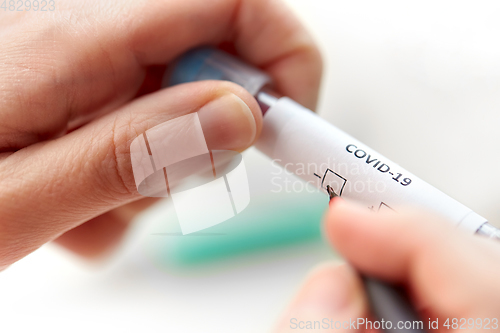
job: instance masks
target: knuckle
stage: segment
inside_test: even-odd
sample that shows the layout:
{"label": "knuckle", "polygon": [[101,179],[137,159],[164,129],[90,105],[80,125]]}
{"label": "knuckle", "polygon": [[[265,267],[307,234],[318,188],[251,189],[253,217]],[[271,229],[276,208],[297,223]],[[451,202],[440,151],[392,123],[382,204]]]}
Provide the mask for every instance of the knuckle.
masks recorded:
{"label": "knuckle", "polygon": [[116,180],[124,190],[129,195],[137,192],[132,169],[130,154],[130,142],[134,138],[130,138],[131,130],[130,122],[127,122],[121,126],[115,122],[113,126],[112,137],[113,137],[111,146],[115,176]]}
{"label": "knuckle", "polygon": [[119,124],[115,121],[106,135],[107,139],[100,141],[108,146],[100,151],[104,151],[103,158],[99,160],[101,164],[99,168],[102,172],[101,183],[110,196],[117,197],[130,197],[137,193],[137,191],[133,175],[129,148],[127,144],[129,141],[129,124]]}

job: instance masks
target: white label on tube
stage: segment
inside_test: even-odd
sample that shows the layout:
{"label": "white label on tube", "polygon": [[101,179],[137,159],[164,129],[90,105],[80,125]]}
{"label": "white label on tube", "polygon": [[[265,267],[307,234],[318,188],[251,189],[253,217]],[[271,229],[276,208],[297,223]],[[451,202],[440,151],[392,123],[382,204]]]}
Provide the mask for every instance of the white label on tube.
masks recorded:
{"label": "white label on tube", "polygon": [[472,211],[468,208],[399,166],[324,120],[312,112],[287,97],[283,97],[267,111],[264,117],[263,130],[256,146],[276,162],[311,184],[325,191],[328,184],[343,198],[356,201],[375,211],[387,209],[397,211],[398,207],[412,205],[436,212],[460,226],[474,232],[487,220]]}

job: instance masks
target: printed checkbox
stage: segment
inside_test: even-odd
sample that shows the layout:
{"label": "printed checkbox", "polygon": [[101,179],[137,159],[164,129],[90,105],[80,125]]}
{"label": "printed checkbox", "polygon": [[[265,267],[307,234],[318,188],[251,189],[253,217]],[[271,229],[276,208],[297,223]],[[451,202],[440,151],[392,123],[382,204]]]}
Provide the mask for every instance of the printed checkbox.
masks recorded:
{"label": "printed checkbox", "polygon": [[322,186],[326,191],[326,187],[329,185],[338,196],[341,196],[345,186],[347,179],[346,179],[340,175],[328,168],[324,175],[322,182]]}

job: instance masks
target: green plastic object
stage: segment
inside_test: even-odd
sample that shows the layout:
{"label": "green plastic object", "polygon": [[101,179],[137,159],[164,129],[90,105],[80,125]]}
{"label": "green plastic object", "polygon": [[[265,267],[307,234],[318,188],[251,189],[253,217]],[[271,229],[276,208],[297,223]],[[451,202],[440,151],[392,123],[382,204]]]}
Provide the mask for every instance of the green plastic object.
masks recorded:
{"label": "green plastic object", "polygon": [[181,235],[180,232],[151,234],[155,237],[155,257],[165,263],[177,265],[187,265],[209,261],[256,251],[263,251],[309,241],[321,241],[321,220],[328,203],[327,197],[320,193],[299,193],[273,194],[269,193],[251,201],[249,207],[236,216],[222,223],[199,232],[187,235]]}

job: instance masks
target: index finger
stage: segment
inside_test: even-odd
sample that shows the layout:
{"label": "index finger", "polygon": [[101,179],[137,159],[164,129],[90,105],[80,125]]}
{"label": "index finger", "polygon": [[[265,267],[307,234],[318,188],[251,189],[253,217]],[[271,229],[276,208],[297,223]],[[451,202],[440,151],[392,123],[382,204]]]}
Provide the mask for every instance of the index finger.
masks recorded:
{"label": "index finger", "polygon": [[[210,43],[215,44],[227,41],[232,42],[238,55],[248,62],[265,70],[273,77],[280,92],[311,108],[315,108],[322,71],[322,63],[319,51],[311,37],[291,10],[281,0],[225,0],[211,1],[208,7],[206,1],[190,0],[179,2],[158,1],[142,8],[145,12],[140,16],[149,18],[148,22],[133,22],[134,31],[130,36],[130,46],[141,64],[150,64],[165,63],[194,46]],[[165,13],[175,11],[165,20]],[[175,31],[175,35],[168,33]]]}
{"label": "index finger", "polygon": [[446,317],[456,316],[466,318],[471,315],[483,317],[498,311],[500,303],[490,296],[500,292],[496,278],[500,273],[500,247],[491,240],[468,234],[456,228],[440,217],[417,211],[406,210],[395,213],[374,213],[365,208],[335,199],[327,216],[325,235],[336,248],[352,265],[365,274],[408,287],[421,308],[427,308]]}
{"label": "index finger", "polygon": [[0,92],[0,144],[2,150],[17,150],[42,140],[50,139],[99,115],[118,108],[135,96],[144,78],[148,66],[168,63],[179,55],[196,46],[229,42],[244,60],[267,71],[274,79],[277,90],[311,109],[315,107],[322,67],[319,52],[312,39],[292,12],[280,0],[184,0],[180,1],[153,0],[113,2],[91,1],[58,2],[56,11],[36,14],[28,13],[20,18],[4,37],[0,52],[0,86],[4,87]]}

